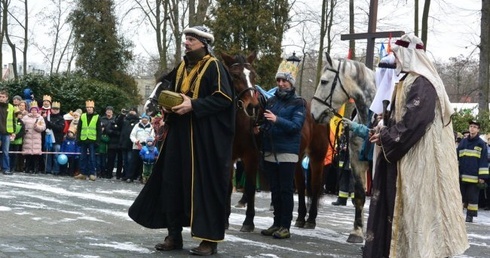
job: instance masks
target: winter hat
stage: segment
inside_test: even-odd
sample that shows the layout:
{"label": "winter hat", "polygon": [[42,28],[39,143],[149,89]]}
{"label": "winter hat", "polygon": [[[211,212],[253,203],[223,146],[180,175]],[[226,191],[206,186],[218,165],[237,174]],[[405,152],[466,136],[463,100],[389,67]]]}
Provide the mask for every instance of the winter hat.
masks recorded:
{"label": "winter hat", "polygon": [[187,36],[191,36],[197,39],[206,45],[210,44],[214,42],[214,37],[205,26],[195,26],[193,27],[184,29],[183,33]]}
{"label": "winter hat", "polygon": [[73,113],[77,113],[79,117],[81,116],[82,112],[82,110],[80,109],[78,109]]}
{"label": "winter hat", "polygon": [[111,106],[107,106],[105,110],[107,111],[108,110],[114,111],[114,108]]}
{"label": "winter hat", "polygon": [[25,99],[31,100],[34,97],[32,96],[34,93],[30,88],[26,88],[23,90],[24,98]]}
{"label": "winter hat", "polygon": [[279,66],[278,70],[276,74],[276,80],[278,79],[282,79],[286,80],[290,82],[293,87],[295,83],[295,81],[296,75],[298,70],[297,66],[291,62],[289,62],[285,60],[283,60]]}
{"label": "winter hat", "polygon": [[22,97],[18,95],[16,95],[13,97],[13,101],[14,100],[18,99],[16,100],[22,100]]}
{"label": "winter hat", "polygon": [[140,118],[141,119],[149,119],[149,116],[145,113],[143,113]]}
{"label": "winter hat", "polygon": [[152,137],[148,137],[146,140],[147,144],[149,142],[154,142],[154,138]]}

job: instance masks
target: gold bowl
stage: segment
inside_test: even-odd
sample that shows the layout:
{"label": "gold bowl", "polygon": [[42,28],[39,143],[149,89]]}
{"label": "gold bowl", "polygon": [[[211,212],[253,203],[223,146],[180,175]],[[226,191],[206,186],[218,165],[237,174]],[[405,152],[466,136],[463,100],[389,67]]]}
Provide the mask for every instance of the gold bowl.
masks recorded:
{"label": "gold bowl", "polygon": [[171,108],[180,104],[183,102],[183,97],[178,93],[166,90],[163,90],[160,94],[158,98],[158,104],[166,109],[170,110]]}

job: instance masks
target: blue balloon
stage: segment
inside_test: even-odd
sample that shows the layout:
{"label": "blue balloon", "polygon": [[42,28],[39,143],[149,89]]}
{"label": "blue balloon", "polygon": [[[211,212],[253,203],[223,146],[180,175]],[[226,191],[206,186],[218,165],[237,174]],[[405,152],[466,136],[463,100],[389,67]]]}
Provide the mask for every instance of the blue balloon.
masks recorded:
{"label": "blue balloon", "polygon": [[65,165],[68,161],[68,157],[64,154],[60,154],[59,156],[58,154],[57,161],[60,165]]}

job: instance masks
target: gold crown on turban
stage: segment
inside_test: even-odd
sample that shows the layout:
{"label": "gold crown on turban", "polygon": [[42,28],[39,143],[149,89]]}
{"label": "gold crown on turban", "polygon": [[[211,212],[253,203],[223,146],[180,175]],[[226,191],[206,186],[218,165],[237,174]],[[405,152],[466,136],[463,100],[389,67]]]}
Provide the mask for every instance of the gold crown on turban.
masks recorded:
{"label": "gold crown on turban", "polygon": [[283,60],[279,66],[279,67],[276,74],[276,79],[280,79],[278,78],[284,79],[288,81],[294,86],[296,77],[298,71],[298,67],[294,63]]}
{"label": "gold crown on turban", "polygon": [[91,108],[95,107],[95,104],[93,100],[87,100],[86,103],[86,107],[93,107]]}
{"label": "gold crown on turban", "polygon": [[46,101],[47,101],[51,102],[52,100],[51,96],[49,95],[43,95],[43,102]]}
{"label": "gold crown on turban", "polygon": [[58,108],[59,109],[61,105],[60,106],[60,102],[54,101],[52,104],[51,108]]}
{"label": "gold crown on turban", "polygon": [[36,100],[34,100],[30,103],[30,107],[29,110],[34,107],[39,109],[39,108],[38,104]]}

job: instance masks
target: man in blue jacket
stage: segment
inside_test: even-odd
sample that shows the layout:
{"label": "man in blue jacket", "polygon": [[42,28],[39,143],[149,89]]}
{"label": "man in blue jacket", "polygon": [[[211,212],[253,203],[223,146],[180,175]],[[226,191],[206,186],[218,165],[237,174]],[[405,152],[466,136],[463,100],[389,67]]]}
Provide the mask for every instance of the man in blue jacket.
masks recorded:
{"label": "man in blue jacket", "polygon": [[457,149],[459,163],[460,185],[464,205],[467,209],[466,218],[466,222],[473,222],[473,217],[477,216],[478,211],[479,193],[480,189],[477,184],[484,184],[484,179],[488,178],[489,174],[487,155],[487,144],[481,139],[479,134],[480,128],[480,123],[473,120],[469,122],[469,136],[462,139]]}

